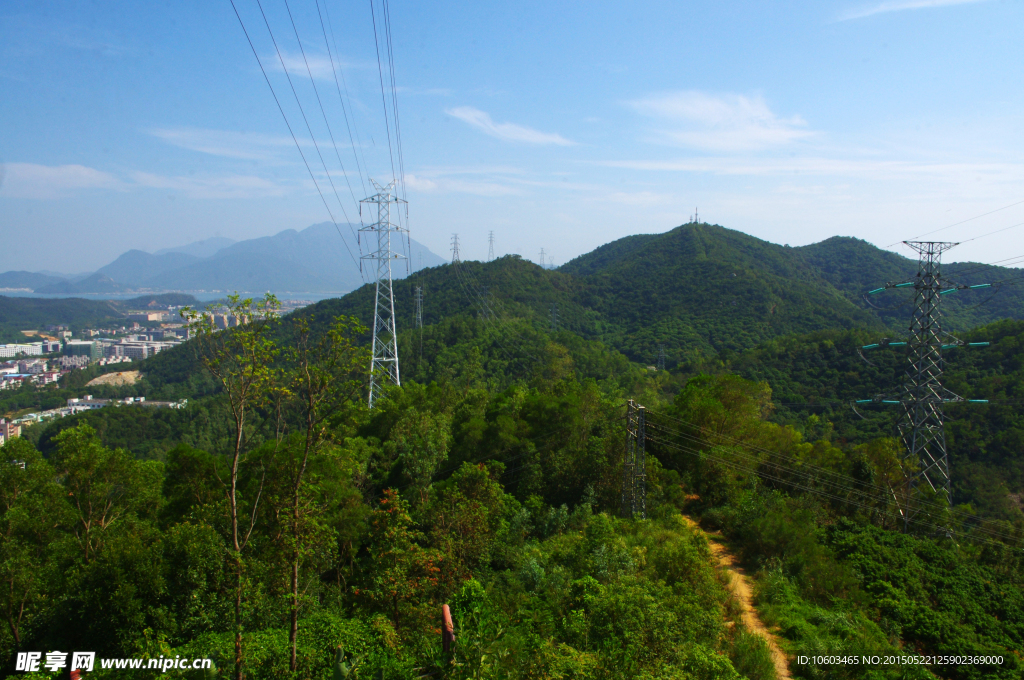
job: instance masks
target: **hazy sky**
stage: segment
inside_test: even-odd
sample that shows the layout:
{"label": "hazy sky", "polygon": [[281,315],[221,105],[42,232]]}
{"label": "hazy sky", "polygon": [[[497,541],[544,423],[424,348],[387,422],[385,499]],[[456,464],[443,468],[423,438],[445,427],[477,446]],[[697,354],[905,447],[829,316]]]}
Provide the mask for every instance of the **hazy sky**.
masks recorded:
{"label": "hazy sky", "polygon": [[[623,235],[664,231],[688,221],[696,205],[705,220],[779,243],[808,244],[837,234],[858,236],[883,247],[1024,200],[1024,3],[1017,0],[846,0],[838,2],[390,2],[398,103],[412,236],[446,256],[451,232],[459,232],[464,258],[483,258],[492,229],[498,254],[514,251],[534,260],[542,246],[559,263]],[[81,272],[99,267],[131,247],[153,251],[217,235],[243,240],[330,219],[228,0],[156,2],[47,2],[8,0],[0,5],[0,268]],[[322,29],[315,0],[289,0],[294,30],[283,0],[260,0],[338,196],[334,196],[255,0],[234,0],[335,220],[358,219],[353,198],[363,198],[366,175],[388,182],[392,176],[369,2],[319,1],[331,21]],[[1024,253],[1024,225],[962,245],[947,258],[993,261]],[[1024,203],[934,234],[934,238],[961,241],[1024,222]],[[294,33],[297,29],[335,141],[333,146]],[[348,129],[366,167],[358,174]],[[334,75],[323,33],[333,36]],[[348,128],[338,94],[347,87]]]}

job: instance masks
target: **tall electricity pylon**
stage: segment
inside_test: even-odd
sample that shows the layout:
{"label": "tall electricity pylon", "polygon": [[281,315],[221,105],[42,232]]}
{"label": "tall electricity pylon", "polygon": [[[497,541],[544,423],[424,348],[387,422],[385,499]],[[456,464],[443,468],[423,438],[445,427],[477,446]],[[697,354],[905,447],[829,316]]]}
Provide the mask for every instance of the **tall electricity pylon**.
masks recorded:
{"label": "tall electricity pylon", "polygon": [[657,358],[657,371],[665,371],[665,361],[666,357],[664,345],[659,345],[659,352]]}
{"label": "tall electricity pylon", "polygon": [[[370,375],[369,408],[374,408],[375,402],[380,398],[387,383],[400,385],[400,379],[391,267],[393,260],[406,258],[392,249],[392,234],[396,234],[400,242],[402,233],[409,231],[391,221],[391,207],[407,203],[395,194],[395,180],[383,187],[371,178],[371,182],[377,193],[359,202],[376,206],[377,218],[374,223],[360,228],[360,232],[376,233],[376,249],[361,257],[362,260],[375,262],[376,284]],[[373,248],[368,237],[368,247]]]}
{"label": "tall electricity pylon", "polygon": [[858,403],[879,402],[899,405],[901,411],[897,429],[904,446],[901,463],[905,483],[901,493],[892,490],[904,522],[904,532],[909,531],[909,525],[921,511],[921,496],[926,487],[946,509],[952,507],[950,468],[944,430],[944,404],[958,402],[987,403],[987,400],[967,400],[944,387],[941,382],[944,365],[943,350],[967,346],[988,346],[988,342],[966,343],[942,330],[939,305],[943,295],[966,289],[990,287],[991,283],[969,286],[954,283],[941,275],[941,254],[958,244],[949,242],[904,242],[919,254],[918,272],[913,280],[887,284],[868,293],[873,294],[892,288],[914,288],[914,306],[907,342],[891,342],[887,340],[861,348],[870,349],[886,346],[908,346],[909,360],[904,381],[896,399],[881,397],[871,400],[859,400]]}
{"label": "tall electricity pylon", "polygon": [[539,255],[539,265],[541,268],[545,268],[545,252],[544,248],[541,248]]}
{"label": "tall electricity pylon", "polygon": [[454,264],[460,262],[459,244],[458,235],[457,233],[453,233],[451,238],[452,250],[452,263]]}
{"label": "tall electricity pylon", "polygon": [[627,403],[626,429],[627,435],[626,448],[624,460],[621,510],[623,517],[638,517],[645,520],[646,514],[645,428],[645,408],[631,399]]}
{"label": "tall electricity pylon", "polygon": [[552,303],[550,310],[550,331],[553,333],[558,330],[559,320],[559,316],[558,307],[557,303]]}
{"label": "tall electricity pylon", "polygon": [[488,243],[488,253],[487,260],[491,261],[495,259],[494,252],[494,232],[493,230],[489,232]]}

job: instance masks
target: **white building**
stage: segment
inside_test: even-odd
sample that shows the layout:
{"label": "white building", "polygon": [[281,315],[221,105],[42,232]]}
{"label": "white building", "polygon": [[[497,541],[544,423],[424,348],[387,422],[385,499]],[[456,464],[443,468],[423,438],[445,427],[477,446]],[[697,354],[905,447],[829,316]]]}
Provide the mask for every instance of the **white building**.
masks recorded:
{"label": "white building", "polygon": [[10,344],[0,345],[0,358],[11,358],[22,355],[36,356],[40,356],[44,353],[41,341],[36,343],[18,344]]}

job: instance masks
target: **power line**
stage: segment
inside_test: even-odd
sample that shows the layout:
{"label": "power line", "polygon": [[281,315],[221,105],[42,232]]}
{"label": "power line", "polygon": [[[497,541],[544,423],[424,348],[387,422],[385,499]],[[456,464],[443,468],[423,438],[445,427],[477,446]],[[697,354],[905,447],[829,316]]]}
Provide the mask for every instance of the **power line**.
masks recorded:
{"label": "power line", "polygon": [[[702,459],[708,459],[734,469],[820,496],[884,515],[894,519],[902,519],[883,507],[874,506],[863,503],[773,475],[767,472],[747,467],[719,456],[677,445],[652,437],[648,434],[648,439],[653,442]],[[945,532],[946,528],[920,519],[910,518],[909,523],[928,528],[940,532]],[[972,536],[977,541],[995,545],[1004,545],[994,539],[982,536]],[[1003,533],[997,536],[1011,543],[1019,543],[1019,537]],[[995,535],[991,532],[984,532],[990,535]]]}
{"label": "power line", "polygon": [[980,239],[991,235],[999,233],[1024,225],[1024,222],[1020,222],[1013,225],[994,231],[959,242],[961,243],[965,243]]}
{"label": "power line", "polygon": [[355,257],[341,233],[336,220],[316,179],[286,115],[266,72],[235,4],[234,0],[229,0],[246,37],[248,43],[259,65],[277,106],[308,172],[337,231],[353,263],[362,271]]}
{"label": "power line", "polygon": [[[802,463],[800,468],[789,466],[774,460],[762,460],[751,454],[733,451],[734,455],[751,465],[767,465],[780,471],[804,478],[810,483],[821,481],[870,500],[878,500],[869,492],[873,491],[884,497],[892,490],[887,488],[857,479],[846,474],[818,466]],[[733,445],[772,456],[782,456],[782,453],[761,448],[726,436],[711,432],[694,424],[667,415],[648,411],[646,415],[673,420],[691,425],[706,435],[719,437],[731,441]],[[708,444],[715,447],[714,441],[706,441],[688,434],[657,424],[653,424],[648,420],[648,428],[655,433],[659,431],[691,441],[697,445]],[[946,505],[921,499],[918,505],[938,512],[947,510]],[[977,526],[978,531],[994,536],[1007,538],[1006,534],[998,530]],[[996,524],[994,522],[975,516],[971,519],[981,524]],[[855,485],[864,487],[864,491],[856,489]],[[824,481],[818,478],[825,475]]]}
{"label": "power line", "polygon": [[[824,483],[845,488],[856,494],[869,497],[871,490],[884,495],[890,492],[889,488],[858,479],[841,472],[800,461],[800,468],[786,465],[777,461],[778,457],[785,456],[781,452],[770,450],[718,433],[712,432],[691,422],[670,416],[664,413],[647,410],[647,415],[674,421],[692,427],[711,439],[707,440],[661,425],[648,423],[654,432],[659,430],[699,445],[706,444],[711,446],[732,445],[771,457],[775,456],[777,460],[762,460],[751,454],[735,452],[737,456],[745,458],[751,463],[765,464],[804,478],[818,482],[820,477],[825,477]],[[918,505],[938,511],[947,509],[947,505],[921,499]],[[712,439],[716,437],[724,441],[718,445]],[[975,517],[978,522],[992,522]],[[855,489],[862,486],[863,491]]]}
{"label": "power line", "polygon": [[396,145],[399,163],[399,177],[402,189],[403,198],[407,198],[407,192],[405,182],[404,159],[397,99],[397,89],[395,73],[393,44],[391,28],[390,11],[388,0],[382,0],[385,30],[387,39],[387,49],[389,62],[392,97],[392,108],[395,124]]}
{"label": "power line", "polygon": [[[344,101],[346,97],[351,104],[351,97],[348,91],[343,68],[334,70],[336,84],[340,70],[341,85],[344,89],[345,95],[343,99],[339,90],[339,97],[345,118],[348,131],[354,154],[360,174],[360,178],[363,188],[363,193],[367,194],[362,168],[368,168],[363,155],[360,167],[360,157],[362,153],[362,145],[355,118],[353,117],[349,127],[349,119]],[[334,43],[336,53],[340,55],[329,11],[329,4],[325,0],[324,11],[327,17],[327,23],[331,28],[331,38]],[[355,130],[355,141],[352,140],[353,130]],[[332,56],[332,69],[334,67]]]}
{"label": "power line", "polygon": [[[328,38],[322,12],[320,8],[320,0],[315,0],[318,12],[318,16],[332,68],[332,72],[343,113],[347,129],[354,158],[356,163],[362,189],[364,194],[366,194],[366,188],[362,168],[360,164],[347,113],[347,109],[341,91],[341,87],[339,82],[337,68],[335,64],[334,56]],[[330,21],[328,13],[328,22]]]}
{"label": "power line", "polygon": [[385,95],[385,90],[383,78],[383,67],[381,61],[375,11],[374,0],[370,0],[371,12],[377,57],[379,76],[387,135],[392,173],[392,180],[397,180],[395,171],[394,156],[391,139],[390,124],[388,117],[387,105]]}
{"label": "power line", "polygon": [[270,25],[262,6],[261,0],[256,0],[262,16],[283,70],[286,76],[287,80],[310,136],[335,195],[338,202],[345,216],[347,221],[351,222],[348,217],[329,171],[324,160],[318,144],[295,88],[289,72],[284,61]]}
{"label": "power line", "polygon": [[[355,195],[350,183],[346,172],[324,108],[310,68],[308,62],[290,7],[288,0],[285,0],[285,4],[293,30],[303,58],[311,84],[328,131],[330,139],[347,185],[349,189],[354,205],[358,206],[358,200]],[[352,232],[353,238],[356,235],[349,219],[349,227]],[[345,218],[348,220],[347,213]],[[340,204],[340,197],[338,198]]]}
{"label": "power line", "polygon": [[[958,226],[977,219],[1005,210],[1018,205],[1024,204],[1024,200],[1022,200],[1002,207],[983,214],[972,217],[923,234],[915,236],[907,240],[912,241],[953,227]],[[900,240],[891,244],[886,247],[891,247],[901,242]]]}

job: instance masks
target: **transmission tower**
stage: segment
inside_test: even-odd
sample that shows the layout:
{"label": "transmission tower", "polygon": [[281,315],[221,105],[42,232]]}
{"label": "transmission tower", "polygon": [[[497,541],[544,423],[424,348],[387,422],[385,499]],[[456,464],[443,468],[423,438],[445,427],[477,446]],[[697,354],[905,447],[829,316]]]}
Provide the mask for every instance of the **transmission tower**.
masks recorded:
{"label": "transmission tower", "polygon": [[557,303],[553,303],[550,308],[550,330],[553,334],[558,328],[559,318],[558,307]]}
{"label": "transmission tower", "polygon": [[539,265],[541,268],[545,268],[545,252],[544,248],[541,248],[539,255]]}
{"label": "transmission tower", "polygon": [[488,243],[488,253],[487,260],[491,261],[495,259],[494,250],[494,232],[493,230],[489,232]]}
{"label": "transmission tower", "polygon": [[992,284],[968,286],[954,283],[941,275],[941,254],[958,244],[947,242],[904,242],[919,254],[918,272],[913,280],[889,284],[869,292],[869,296],[888,289],[914,288],[914,305],[907,342],[892,342],[887,340],[861,348],[905,346],[909,349],[909,359],[903,384],[895,400],[881,396],[868,400],[860,400],[856,403],[876,402],[899,405],[900,413],[897,429],[904,446],[901,463],[905,485],[901,491],[892,490],[904,523],[904,532],[909,531],[909,525],[921,511],[921,495],[926,491],[934,495],[945,508],[952,508],[950,467],[944,429],[944,404],[958,402],[987,403],[987,400],[967,400],[944,387],[941,382],[944,365],[943,350],[961,347],[988,346],[988,342],[966,343],[942,330],[939,306],[942,296],[959,290],[985,288]]}
{"label": "transmission tower", "polygon": [[664,345],[659,345],[659,351],[657,359],[657,371],[665,371],[665,360],[666,358]]}
{"label": "transmission tower", "polygon": [[460,262],[459,246],[458,233],[453,233],[451,238],[452,260],[453,264]]}
{"label": "transmission tower", "polygon": [[631,399],[627,403],[626,427],[627,437],[623,473],[623,481],[621,509],[623,517],[638,517],[645,520],[646,514],[645,426],[645,408]]}
{"label": "transmission tower", "polygon": [[[376,401],[380,398],[387,383],[400,385],[400,379],[391,267],[393,260],[406,257],[392,249],[392,234],[396,234],[400,242],[402,232],[409,231],[391,221],[392,205],[408,204],[395,194],[395,180],[383,187],[371,178],[371,183],[377,193],[359,202],[376,206],[377,216],[376,222],[363,227],[358,231],[376,234],[376,249],[360,259],[375,262],[376,284],[370,375],[369,408],[373,408]],[[368,237],[368,247],[373,248]]]}

